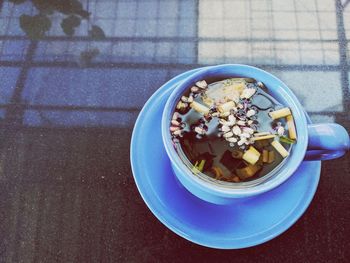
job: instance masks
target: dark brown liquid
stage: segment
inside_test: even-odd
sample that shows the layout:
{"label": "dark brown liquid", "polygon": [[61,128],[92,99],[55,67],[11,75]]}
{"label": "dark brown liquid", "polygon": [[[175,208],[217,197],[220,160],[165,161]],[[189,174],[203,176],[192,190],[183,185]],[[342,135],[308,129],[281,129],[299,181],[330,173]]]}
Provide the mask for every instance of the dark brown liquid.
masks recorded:
{"label": "dark brown liquid", "polygon": [[[223,137],[218,137],[218,133],[220,125],[218,118],[214,117],[209,121],[205,122],[208,130],[206,134],[201,138],[196,137],[197,134],[193,131],[193,127],[197,125],[199,120],[204,116],[191,108],[187,113],[181,115],[182,122],[185,123],[184,132],[184,136],[179,138],[179,142],[175,144],[178,151],[179,155],[185,163],[187,159],[193,166],[202,160],[206,161],[202,172],[211,177],[216,178],[212,168],[219,167],[223,173],[223,177],[218,179],[224,181],[228,181],[235,175],[235,171],[248,165],[244,160],[232,157],[232,152],[236,150],[242,151],[250,147],[246,145],[238,146],[237,144],[232,147]],[[270,100],[269,97],[264,96],[264,91],[259,87],[254,84],[258,91],[251,99],[251,104],[257,109],[256,120],[258,122],[257,129],[259,132],[266,131],[271,131],[278,121],[285,127],[285,123],[284,119],[273,121],[268,115],[269,112],[284,107],[275,101]],[[275,159],[271,164],[264,163],[258,172],[253,176],[239,181],[248,181],[256,179],[265,175],[271,171],[283,161],[282,157],[270,144],[271,140],[266,140],[262,141],[257,141],[251,145],[261,153],[263,149],[275,152]],[[208,85],[208,90],[222,86],[226,80],[221,80]],[[291,149],[291,144],[282,144],[287,151]],[[203,104],[201,97],[199,96],[194,100]],[[188,95],[189,91],[183,94]]]}

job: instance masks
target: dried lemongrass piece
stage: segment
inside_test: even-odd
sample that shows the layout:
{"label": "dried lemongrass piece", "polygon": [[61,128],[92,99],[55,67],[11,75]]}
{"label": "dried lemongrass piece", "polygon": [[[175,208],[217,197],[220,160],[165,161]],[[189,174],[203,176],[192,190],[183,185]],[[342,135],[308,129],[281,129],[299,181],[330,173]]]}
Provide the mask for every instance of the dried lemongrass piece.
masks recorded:
{"label": "dried lemongrass piece", "polygon": [[236,174],[237,174],[239,178],[243,180],[253,176],[254,175],[261,169],[261,166],[259,165],[249,165],[245,167],[240,169],[236,169]]}
{"label": "dried lemongrass piece", "polygon": [[200,80],[202,81],[197,81],[195,84],[196,86],[202,89],[208,88],[207,87],[208,85],[206,81],[204,80]]}
{"label": "dried lemongrass piece", "polygon": [[198,174],[200,171],[198,169],[198,165],[199,165],[198,161],[196,161],[191,170],[194,174]]}
{"label": "dried lemongrass piece", "polygon": [[242,159],[253,165],[258,161],[261,154],[252,146],[250,146],[248,150],[243,154]]}
{"label": "dried lemongrass piece", "polygon": [[208,114],[210,110],[209,108],[195,101],[193,101],[190,105],[190,107],[200,113],[204,114]]}
{"label": "dried lemongrass piece", "polygon": [[263,165],[263,158],[261,157],[263,157],[261,154],[257,163],[254,165],[258,165],[262,167]]}
{"label": "dried lemongrass piece", "polygon": [[268,159],[267,163],[269,163],[269,164],[273,162],[274,162],[275,158],[275,152],[273,151],[269,151],[268,154]]}
{"label": "dried lemongrass piece", "polygon": [[282,108],[282,109],[270,112],[269,115],[273,120],[285,117],[292,114],[291,113],[291,112],[289,108],[287,106],[286,108]]}
{"label": "dried lemongrass piece", "polygon": [[240,178],[237,176],[233,176],[232,179],[232,181],[237,183],[240,182]]}
{"label": "dried lemongrass piece", "polygon": [[215,179],[221,179],[223,177],[223,173],[220,167],[214,166],[211,168],[212,171],[215,175]]}
{"label": "dried lemongrass piece", "polygon": [[294,144],[295,142],[295,140],[294,139],[290,139],[290,138],[284,136],[280,136],[279,139],[279,141],[285,143],[290,144]]}
{"label": "dried lemongrass piece", "polygon": [[251,138],[255,141],[262,140],[271,139],[276,137],[276,135],[272,134],[268,135],[262,136],[255,136]]}
{"label": "dried lemongrass piece", "polygon": [[204,159],[202,159],[199,163],[197,160],[192,168],[192,172],[196,174],[199,172],[202,172],[203,171],[206,160]]}
{"label": "dried lemongrass piece", "polygon": [[269,158],[269,151],[264,149],[262,153],[263,158],[262,159],[263,163],[267,163]]}
{"label": "dried lemongrass piece", "polygon": [[287,150],[285,149],[281,143],[277,141],[273,141],[271,144],[276,150],[283,158],[287,157],[289,154]]}
{"label": "dried lemongrass piece", "polygon": [[291,115],[289,115],[286,117],[288,130],[289,136],[289,138],[292,139],[296,140],[297,138],[296,130],[293,116]]}
{"label": "dried lemongrass piece", "polygon": [[258,132],[260,133],[255,133],[254,135],[255,137],[269,135],[272,133],[268,132]]}
{"label": "dried lemongrass piece", "polygon": [[234,101],[229,101],[225,103],[218,106],[217,108],[220,113],[227,112],[228,112],[236,105]]}
{"label": "dried lemongrass piece", "polygon": [[202,172],[203,171],[206,160],[204,159],[202,160],[201,160],[199,164],[197,169]]}

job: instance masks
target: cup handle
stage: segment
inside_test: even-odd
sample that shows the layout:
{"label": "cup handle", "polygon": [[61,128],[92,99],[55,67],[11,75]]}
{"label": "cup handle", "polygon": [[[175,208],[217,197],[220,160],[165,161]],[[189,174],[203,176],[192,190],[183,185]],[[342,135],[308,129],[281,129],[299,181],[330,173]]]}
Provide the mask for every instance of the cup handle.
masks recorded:
{"label": "cup handle", "polygon": [[312,124],[308,125],[308,146],[306,154],[304,160],[328,160],[338,158],[344,155],[350,146],[349,134],[344,127],[338,124],[330,123],[326,123],[322,124]]}

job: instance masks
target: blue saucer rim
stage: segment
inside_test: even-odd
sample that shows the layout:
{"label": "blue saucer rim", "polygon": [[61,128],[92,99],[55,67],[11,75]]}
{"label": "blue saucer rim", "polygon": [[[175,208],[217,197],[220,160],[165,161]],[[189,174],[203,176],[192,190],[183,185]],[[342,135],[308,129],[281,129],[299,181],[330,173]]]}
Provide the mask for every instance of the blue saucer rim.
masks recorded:
{"label": "blue saucer rim", "polygon": [[[161,214],[156,207],[152,203],[151,197],[148,196],[145,190],[135,175],[137,173],[136,162],[133,152],[135,147],[135,139],[138,128],[142,123],[143,119],[142,117],[148,109],[151,104],[155,102],[159,95],[166,91],[166,89],[171,87],[180,81],[187,75],[204,68],[197,68],[182,73],[174,77],[164,84],[150,97],[141,110],[135,123],[131,138],[130,155],[131,167],[135,183],[142,198],[147,206],[160,222],[175,233],[189,241],[204,246],[211,248],[226,249],[237,249],[251,247],[264,243],[278,236],[290,228],[304,213],[310,204],[316,192],[320,177],[321,167],[321,162],[319,161],[313,162],[318,164],[315,174],[318,176],[313,176],[314,178],[312,188],[309,188],[305,195],[304,202],[298,204],[299,208],[295,208],[281,221],[273,227],[268,229],[263,232],[257,233],[260,235],[273,231],[264,238],[255,238],[255,241],[249,241],[245,245],[243,241],[240,246],[231,246],[228,241],[224,246],[221,241],[221,245],[215,244],[215,241],[205,240],[195,240],[172,224],[165,218]],[[310,117],[306,114],[309,123],[310,121]],[[234,240],[232,239],[227,239],[227,241]]]}

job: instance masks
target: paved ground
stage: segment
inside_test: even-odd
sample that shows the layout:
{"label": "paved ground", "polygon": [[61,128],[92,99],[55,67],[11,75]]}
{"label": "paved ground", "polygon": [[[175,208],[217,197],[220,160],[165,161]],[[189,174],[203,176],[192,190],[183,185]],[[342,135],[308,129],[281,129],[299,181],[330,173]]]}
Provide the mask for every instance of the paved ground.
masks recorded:
{"label": "paved ground", "polygon": [[[349,255],[349,243],[350,197],[349,190],[350,154],[338,160],[323,163],[321,181],[313,202],[303,217],[288,231],[272,241],[254,248],[235,251],[218,251],[197,246],[175,235],[158,222],[144,204],[135,187],[129,166],[129,142],[133,124],[142,106],[160,85],[179,73],[199,66],[223,63],[244,63],[258,66],[273,73],[284,81],[299,97],[314,122],[338,122],[350,130],[350,66],[350,2],[343,0],[254,0],[244,1],[214,0],[162,1],[156,0],[134,1],[119,0],[81,1],[91,14],[90,21],[83,20],[73,37],[66,37],[60,26],[62,16],[56,14],[51,17],[52,25],[47,37],[40,41],[29,41],[19,26],[19,15],[37,13],[30,2],[18,5],[0,0],[0,232],[0,262],[187,262],[206,262],[236,260],[242,262],[346,262]],[[100,26],[106,34],[106,39],[96,41],[88,38],[86,33],[92,24]],[[98,48],[100,54],[87,65],[81,58],[81,52]]]}

